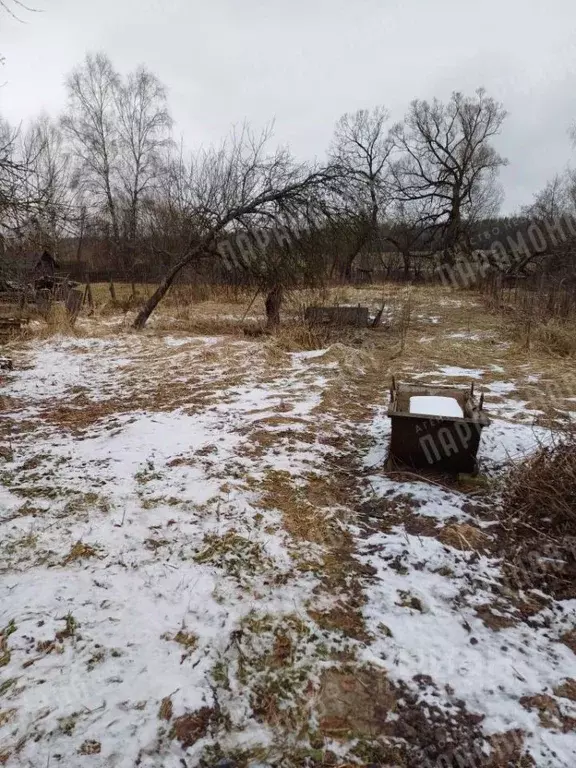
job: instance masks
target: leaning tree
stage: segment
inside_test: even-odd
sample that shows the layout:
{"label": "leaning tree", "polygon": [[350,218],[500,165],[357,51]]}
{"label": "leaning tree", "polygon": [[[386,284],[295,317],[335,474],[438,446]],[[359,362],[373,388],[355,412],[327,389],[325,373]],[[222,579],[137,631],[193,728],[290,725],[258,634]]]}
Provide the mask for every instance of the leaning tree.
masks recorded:
{"label": "leaning tree", "polygon": [[[266,129],[257,137],[246,126],[217,148],[204,150],[189,161],[179,158],[172,183],[173,200],[159,199],[151,204],[150,218],[155,238],[164,241],[163,254],[170,265],[156,290],[141,308],[134,322],[134,328],[142,328],[184,268],[203,259],[225,260],[234,252],[239,230],[261,233],[266,223],[268,229],[282,230],[297,213],[306,210],[315,194],[333,177],[333,171],[328,167],[314,167],[295,162],[289,151],[281,147],[271,152],[267,150],[272,131]],[[164,227],[173,225],[174,219],[178,221],[178,237],[173,239]],[[269,286],[268,298],[273,303],[279,292],[279,284]],[[281,250],[268,258],[283,258]]]}

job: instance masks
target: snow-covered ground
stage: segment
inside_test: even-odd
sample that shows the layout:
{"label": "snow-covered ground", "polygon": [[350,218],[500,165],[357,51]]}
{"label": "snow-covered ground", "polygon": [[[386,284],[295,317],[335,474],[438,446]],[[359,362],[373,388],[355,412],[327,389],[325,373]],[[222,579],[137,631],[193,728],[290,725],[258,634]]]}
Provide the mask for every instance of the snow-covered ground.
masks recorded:
{"label": "snow-covered ground", "polygon": [[[552,602],[525,622],[504,587],[498,559],[451,543],[440,535],[450,526],[467,525],[490,532],[489,522],[475,520],[467,495],[419,480],[395,479],[382,471],[389,435],[384,382],[369,389],[370,374],[340,349],[288,355],[262,343],[232,339],[125,334],[107,338],[60,338],[31,342],[15,354],[15,370],[2,376],[0,524],[0,763],[12,768],[54,766],[173,768],[214,765],[225,756],[239,765],[318,765],[329,752],[339,765],[370,762],[359,750],[385,736],[403,750],[407,732],[393,729],[403,718],[402,686],[416,694],[416,708],[433,704],[448,717],[456,704],[474,717],[488,755],[494,735],[515,734],[538,766],[558,768],[576,765],[576,704],[554,691],[576,675],[576,656],[560,638],[575,625],[576,601]],[[483,433],[480,458],[488,469],[533,449],[548,436],[546,430],[510,421],[512,383],[505,381],[490,390],[499,397],[492,426]],[[360,725],[354,718],[353,688],[363,669],[380,670],[395,690],[384,714]],[[556,702],[563,719],[550,725],[526,700],[544,694]],[[414,534],[401,518],[387,525],[385,512],[403,507],[430,527]],[[483,371],[446,367],[432,372],[439,381],[458,376],[480,379]],[[336,671],[345,702],[335,707],[327,675]],[[488,605],[505,621],[497,630],[481,618]],[[333,478],[349,478],[340,494]],[[353,612],[362,627],[350,625]]]}

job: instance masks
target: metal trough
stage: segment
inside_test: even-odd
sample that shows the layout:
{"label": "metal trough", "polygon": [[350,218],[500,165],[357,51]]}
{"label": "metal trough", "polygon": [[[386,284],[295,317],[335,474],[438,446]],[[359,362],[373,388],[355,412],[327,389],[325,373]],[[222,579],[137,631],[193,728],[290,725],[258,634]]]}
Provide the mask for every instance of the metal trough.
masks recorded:
{"label": "metal trough", "polygon": [[[472,474],[477,471],[477,455],[482,429],[490,424],[490,420],[483,408],[483,394],[477,402],[474,393],[474,383],[467,389],[443,385],[427,386],[419,383],[397,384],[393,378],[390,394],[390,404],[388,410],[392,428],[389,454],[387,464],[389,468],[400,465],[421,470],[425,469],[456,474],[461,473]],[[464,417],[431,415],[410,412],[410,398],[415,396],[437,396],[454,398],[462,410]]]}

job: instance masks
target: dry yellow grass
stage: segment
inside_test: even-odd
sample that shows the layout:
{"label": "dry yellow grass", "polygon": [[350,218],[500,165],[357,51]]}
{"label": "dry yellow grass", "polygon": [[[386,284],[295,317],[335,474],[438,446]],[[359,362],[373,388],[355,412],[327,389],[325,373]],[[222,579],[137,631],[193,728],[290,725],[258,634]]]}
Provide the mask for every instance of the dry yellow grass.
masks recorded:
{"label": "dry yellow grass", "polygon": [[[565,418],[561,412],[574,409],[569,400],[576,392],[576,367],[572,353],[576,330],[553,322],[532,327],[529,345],[514,316],[487,309],[485,297],[471,291],[457,291],[439,286],[406,286],[390,284],[293,291],[287,298],[283,312],[283,325],[275,334],[249,340],[244,334],[244,327],[262,324],[265,316],[262,295],[257,296],[244,323],[243,319],[255,293],[231,288],[178,286],[152,317],[143,336],[153,336],[166,334],[228,336],[231,374],[221,386],[240,384],[245,374],[242,362],[232,349],[240,338],[253,346],[261,361],[263,380],[270,380],[291,363],[290,352],[330,348],[316,363],[338,363],[338,376],[329,375],[321,407],[327,412],[351,418],[365,411],[360,404],[381,402],[393,374],[400,379],[409,379],[416,374],[430,372],[435,378],[443,365],[483,370],[483,383],[516,381],[514,397],[525,402],[527,408],[543,411],[542,422]],[[81,315],[73,329],[61,318],[52,322],[34,321],[27,333],[44,337],[55,333],[78,336],[114,336],[133,332],[130,327],[135,313],[110,306],[107,283],[96,285],[97,308],[94,316]],[[373,315],[384,305],[382,325],[376,329],[310,328],[299,320],[304,306],[311,303],[333,303],[366,304]],[[173,407],[184,398],[186,382],[175,397],[174,389],[159,388],[154,407]],[[54,421],[75,421],[84,418],[70,409],[70,414],[54,414]],[[207,359],[213,354],[215,366],[221,360],[220,344],[217,351],[208,347],[203,353]],[[136,288],[143,297],[156,287],[140,285]],[[467,383],[470,377],[450,378],[453,383]],[[17,339],[6,346],[7,353],[18,347]],[[205,395],[194,394],[199,406],[205,401]],[[490,396],[487,405],[499,402],[497,396]],[[131,287],[122,283],[122,291],[129,294]]]}
{"label": "dry yellow grass", "polygon": [[98,551],[93,547],[78,540],[71,548],[69,552],[62,561],[61,565],[66,565],[76,561],[98,556]]}
{"label": "dry yellow grass", "polygon": [[538,324],[534,329],[532,338],[526,337],[526,345],[534,344],[536,348],[544,353],[563,358],[576,357],[576,323],[573,321],[563,323],[557,320],[550,320],[544,323]]}
{"label": "dry yellow grass", "polygon": [[484,533],[480,529],[466,523],[445,526],[438,535],[438,539],[444,544],[459,550],[475,550],[484,551],[487,547],[489,543],[489,537]]}

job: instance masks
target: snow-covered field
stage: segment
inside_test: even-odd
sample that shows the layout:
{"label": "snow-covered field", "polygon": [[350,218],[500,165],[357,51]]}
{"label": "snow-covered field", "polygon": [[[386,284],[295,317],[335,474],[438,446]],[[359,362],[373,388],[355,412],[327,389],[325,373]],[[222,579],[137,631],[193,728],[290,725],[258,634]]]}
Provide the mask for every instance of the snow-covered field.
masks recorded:
{"label": "snow-covered field", "polygon": [[[60,338],[30,342],[14,353],[16,370],[1,377],[0,528],[0,764],[12,767],[174,768],[219,765],[253,766],[358,765],[440,766],[459,748],[464,765],[570,767],[576,764],[576,709],[569,682],[576,677],[576,655],[562,639],[575,625],[576,601],[552,601],[526,618],[503,580],[499,560],[478,546],[457,546],[449,534],[472,530],[489,539],[490,520],[477,518],[468,495],[417,479],[387,477],[382,468],[390,430],[385,411],[388,380],[359,353],[337,345],[324,351],[288,354],[270,344],[229,338],[123,334],[112,337]],[[482,437],[481,461],[492,472],[509,457],[531,451],[548,433],[532,426],[511,395],[515,385],[503,375],[491,385],[493,424]],[[482,381],[483,370],[446,367],[422,375],[445,383],[457,375]]]}

